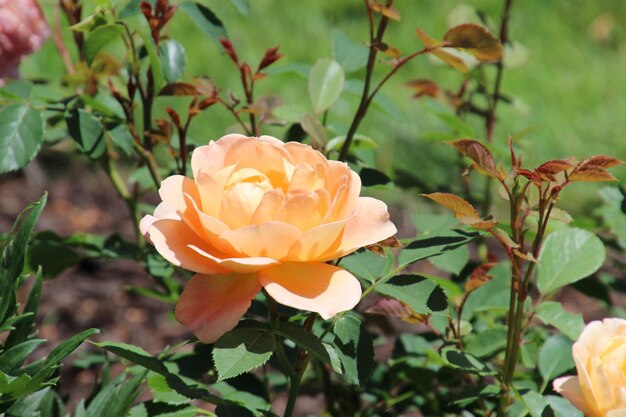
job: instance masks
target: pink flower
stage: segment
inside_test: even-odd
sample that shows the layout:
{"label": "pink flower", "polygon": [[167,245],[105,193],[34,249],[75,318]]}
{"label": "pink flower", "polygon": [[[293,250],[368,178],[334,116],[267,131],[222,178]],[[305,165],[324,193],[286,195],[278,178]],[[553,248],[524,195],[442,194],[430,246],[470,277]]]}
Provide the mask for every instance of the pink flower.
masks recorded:
{"label": "pink flower", "polygon": [[249,138],[241,135],[229,135],[195,150],[191,162],[194,180],[176,174],[164,180],[159,191],[162,201],[153,214],[143,217],[141,226],[143,234],[169,262],[197,273],[189,282],[176,308],[176,318],[194,332],[199,339],[208,343],[216,341],[221,335],[235,327],[262,287],[279,303],[299,309],[316,312],[326,319],[354,307],[360,300],[361,288],[357,279],[342,268],[325,263],[396,234],[396,227],[390,222],[386,204],[370,197],[359,197],[361,186],[360,177],[344,163],[327,160],[322,154],[305,145],[293,142],[285,143],[272,137]]}
{"label": "pink flower", "polygon": [[33,0],[0,0],[0,84],[3,78],[18,78],[18,67],[22,58],[40,48],[49,34],[49,28],[37,3]]}

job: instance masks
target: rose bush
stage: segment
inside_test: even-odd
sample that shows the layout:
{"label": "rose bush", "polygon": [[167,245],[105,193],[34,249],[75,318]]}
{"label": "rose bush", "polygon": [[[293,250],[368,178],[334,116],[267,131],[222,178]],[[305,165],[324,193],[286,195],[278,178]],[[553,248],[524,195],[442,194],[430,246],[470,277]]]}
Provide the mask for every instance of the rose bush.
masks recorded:
{"label": "rose bush", "polygon": [[0,86],[3,78],[18,78],[18,67],[23,57],[39,49],[49,34],[49,28],[36,1],[32,0],[0,0]]}
{"label": "rose bush", "polygon": [[588,417],[619,417],[626,416],[626,320],[613,318],[600,321],[594,321],[588,324],[573,347],[572,352],[576,365],[578,376],[570,376],[559,378],[553,382],[555,390],[565,397]]}
{"label": "rose bush", "polygon": [[187,285],[176,308],[176,318],[194,332],[199,339],[209,344],[236,325],[262,287],[278,302],[294,308],[316,312],[325,319],[353,307],[360,301],[361,285],[353,275],[339,267],[326,263],[396,234],[396,228],[390,220],[386,205],[377,199],[359,196],[361,188],[360,177],[344,163],[329,160],[309,146],[294,142],[284,143],[272,137],[251,138],[240,135],[229,135],[194,150],[191,162],[194,180],[177,174],[164,180],[159,191],[162,202],[152,215],[144,216],[141,225],[142,233],[169,262],[197,273]]}

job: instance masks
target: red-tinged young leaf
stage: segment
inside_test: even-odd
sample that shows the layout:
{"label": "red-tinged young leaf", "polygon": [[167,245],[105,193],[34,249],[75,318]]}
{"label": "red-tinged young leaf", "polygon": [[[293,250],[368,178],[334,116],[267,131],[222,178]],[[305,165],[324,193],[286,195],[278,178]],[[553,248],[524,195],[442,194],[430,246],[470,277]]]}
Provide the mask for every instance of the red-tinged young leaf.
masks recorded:
{"label": "red-tinged young leaf", "polygon": [[406,304],[396,299],[384,297],[379,299],[365,311],[366,313],[375,314],[391,317],[397,317],[402,319],[403,321],[411,323],[424,323],[428,322],[429,314],[418,314]]}
{"label": "red-tinged young leaf", "polygon": [[530,252],[524,253],[523,253],[517,249],[513,249],[513,253],[518,257],[527,261],[532,262],[538,262],[536,258]]}
{"label": "red-tinged young leaf", "polygon": [[211,79],[207,78],[199,77],[194,77],[194,85],[201,95],[210,97],[214,97],[214,98],[218,96],[219,91],[215,84]]}
{"label": "red-tinged young leaf", "polygon": [[480,216],[477,210],[468,202],[462,198],[450,193],[432,193],[430,194],[420,194],[423,196],[428,198],[449,209],[454,212],[456,218],[469,220],[474,218],[475,222],[480,221]]}
{"label": "red-tinged young leaf", "polygon": [[552,175],[572,168],[572,164],[569,161],[560,159],[562,160],[551,160],[544,163],[537,167],[535,171],[539,173],[544,174]]}
{"label": "red-tinged young leaf", "polygon": [[515,248],[519,248],[519,244],[513,241],[513,240],[508,233],[503,230],[498,228],[499,229],[493,229],[491,232],[498,241],[509,249]]}
{"label": "red-tinged young leaf", "polygon": [[603,155],[596,155],[582,161],[580,165],[589,166],[595,166],[604,168],[608,168],[619,165],[623,164],[623,162],[615,158],[609,156]]}
{"label": "red-tinged young leaf", "polygon": [[387,6],[383,4],[376,2],[370,2],[369,5],[370,9],[373,11],[381,14],[392,20],[399,21],[400,19],[400,15],[398,11],[395,7],[391,6]]}
{"label": "red-tinged young leaf", "polygon": [[465,285],[465,291],[468,293],[473,291],[490,281],[493,277],[489,275],[489,271],[498,263],[494,262],[489,262],[480,265],[473,270],[468,280]]}
{"label": "red-tinged young leaf", "polygon": [[516,175],[520,175],[525,177],[537,185],[541,185],[542,180],[540,176],[535,172],[528,170],[529,169],[518,168],[516,171]]}
{"label": "red-tinged young leaf", "polygon": [[423,79],[417,79],[407,82],[406,85],[415,93],[413,98],[419,98],[424,96],[435,97],[439,96],[441,91],[437,83],[431,80]]}
{"label": "red-tinged young leaf", "polygon": [[465,73],[469,70],[467,66],[463,60],[441,49],[442,47],[447,45],[443,42],[435,39],[431,37],[417,27],[416,32],[418,36],[422,42],[426,47],[432,48],[429,52],[436,56],[447,64],[454,68],[460,72]]}
{"label": "red-tinged young leaf", "polygon": [[201,110],[203,110],[209,107],[218,102],[218,99],[210,97],[205,99],[204,99],[198,103],[198,108]]}
{"label": "red-tinged young leaf", "polygon": [[368,250],[380,255],[384,255],[384,248],[386,247],[395,248],[399,248],[403,246],[398,240],[395,236],[391,236],[391,237],[371,245],[364,247]]}
{"label": "red-tinged young leaf", "polygon": [[502,56],[504,49],[499,40],[485,28],[479,25],[473,24],[463,24],[452,28],[444,35],[444,41],[448,42],[449,46],[465,50],[481,61],[494,61],[499,60]]}
{"label": "red-tinged young leaf", "polygon": [[231,42],[227,39],[222,37],[219,41],[222,46],[223,46],[224,50],[235,63],[238,64],[238,57]]}
{"label": "red-tinged young leaf", "polygon": [[192,84],[181,82],[170,84],[162,88],[158,95],[162,96],[192,96],[199,95],[200,91]]}
{"label": "red-tinged young leaf", "polygon": [[570,182],[589,182],[612,181],[617,181],[617,179],[610,173],[605,169],[599,166],[590,166],[586,165],[576,167],[568,177]]}
{"label": "red-tinged young leaf", "polygon": [[479,171],[492,176],[498,177],[499,173],[496,167],[495,161],[491,153],[486,146],[475,140],[469,139],[462,139],[450,142],[449,143],[462,153],[472,159],[478,166]]}
{"label": "red-tinged young leaf", "polygon": [[497,225],[497,221],[491,219],[481,220],[480,218],[468,217],[460,217],[459,220],[462,224],[468,225],[476,229],[485,230],[491,229]]}
{"label": "red-tinged young leaf", "polygon": [[377,50],[382,52],[384,53],[389,57],[393,59],[397,59],[401,56],[401,52],[398,49],[383,42],[379,42],[374,45]]}

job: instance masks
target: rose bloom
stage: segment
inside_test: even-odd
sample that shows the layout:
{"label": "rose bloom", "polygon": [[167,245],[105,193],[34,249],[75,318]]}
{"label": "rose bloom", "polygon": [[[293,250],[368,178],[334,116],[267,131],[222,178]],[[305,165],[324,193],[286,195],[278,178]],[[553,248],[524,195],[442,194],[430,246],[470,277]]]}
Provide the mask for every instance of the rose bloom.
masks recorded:
{"label": "rose bloom", "polygon": [[141,223],[142,232],[162,256],[172,263],[197,273],[187,285],[176,307],[176,318],[204,342],[211,343],[233,328],[251,305],[251,301],[262,288],[277,302],[298,309],[316,312],[325,319],[355,306],[360,301],[361,289],[359,281],[347,271],[328,262],[394,235],[397,230],[389,218],[387,207],[382,201],[368,197],[359,197],[361,186],[360,177],[344,163],[327,160],[323,155],[309,146],[294,142],[285,143],[272,137],[251,138],[240,135],[229,135],[194,150],[191,161],[194,180],[177,174],[164,180],[159,191],[163,202],[157,206],[153,215],[144,216]]}
{"label": "rose bloom", "polygon": [[613,318],[601,321],[593,321],[588,324],[573,347],[572,351],[577,370],[578,376],[570,376],[559,378],[554,381],[554,389],[584,413],[586,417],[626,417],[626,320]]}
{"label": "rose bloom", "polygon": [[32,0],[0,0],[0,86],[3,78],[18,78],[18,67],[22,58],[40,48],[49,34],[49,28],[36,1]]}

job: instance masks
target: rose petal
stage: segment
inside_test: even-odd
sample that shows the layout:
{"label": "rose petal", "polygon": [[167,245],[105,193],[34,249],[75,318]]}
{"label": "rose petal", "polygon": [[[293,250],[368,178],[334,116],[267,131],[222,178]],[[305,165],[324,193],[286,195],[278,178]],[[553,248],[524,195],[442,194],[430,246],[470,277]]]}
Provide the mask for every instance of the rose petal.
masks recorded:
{"label": "rose petal", "polygon": [[284,186],[285,177],[284,166],[285,168],[284,160],[290,161],[291,157],[281,144],[280,146],[274,143],[260,140],[256,138],[249,138],[247,139],[238,141],[232,144],[228,150],[224,158],[224,164],[227,165],[237,164],[238,169],[247,168],[252,168],[261,172],[266,175],[275,187],[280,187]]}
{"label": "rose petal", "polygon": [[201,146],[195,149],[192,155],[191,162],[192,170],[194,178],[198,178],[199,172],[204,172],[208,174],[213,174],[225,166],[224,161],[225,154],[233,144],[239,141],[249,139],[245,136],[240,134],[231,134],[223,137],[216,141],[212,141],[206,146]]}
{"label": "rose petal", "polygon": [[336,253],[340,246],[343,231],[348,220],[339,220],[341,221],[323,224],[308,230],[304,232],[300,238],[294,243],[287,256],[286,260],[291,261],[298,261],[303,262],[318,261],[326,253]]}
{"label": "rose petal", "polygon": [[553,381],[553,387],[555,391],[570,401],[573,405],[587,415],[592,411],[585,401],[580,385],[578,376],[565,376],[557,379]]}
{"label": "rose petal", "polygon": [[287,223],[292,225],[303,231],[305,231],[321,224],[324,215],[329,205],[329,200],[328,193],[324,190],[318,190],[309,194],[298,194],[289,196],[282,207],[278,211],[276,220]]}
{"label": "rose petal", "polygon": [[204,343],[212,343],[219,339],[222,335],[234,328],[250,306],[252,300],[261,288],[258,278],[256,274],[237,274],[233,273],[226,275],[207,275],[197,274],[189,281],[176,307],[175,314],[178,321],[188,328]]}
{"label": "rose petal", "polygon": [[341,268],[332,265],[320,263],[285,263],[265,269],[259,272],[260,281],[270,296],[280,303],[295,308],[319,313],[322,318],[327,319],[340,312],[352,309],[359,302],[361,294],[361,287],[359,282],[352,274]]}
{"label": "rose petal", "polygon": [[216,263],[225,270],[240,273],[247,273],[256,272],[269,266],[278,264],[278,261],[274,259],[266,257],[247,257],[235,258],[227,257],[220,259],[198,247],[193,245],[189,245],[189,248],[198,254]]}
{"label": "rose petal", "polygon": [[265,193],[254,214],[251,221],[252,224],[257,224],[276,220],[278,211],[285,201],[285,196],[283,190],[279,188],[276,188]]}
{"label": "rose petal", "polygon": [[252,225],[233,230],[228,231],[222,234],[219,238],[226,241],[237,251],[243,256],[266,257],[280,260],[285,257],[294,243],[302,236],[302,232],[294,226],[285,223],[277,222],[268,222],[259,224]]}
{"label": "rose petal", "polygon": [[226,271],[214,259],[210,259],[200,254],[189,246],[206,247],[207,243],[191,230],[184,222],[170,219],[160,219],[153,222],[147,230],[147,236],[160,254],[171,263],[175,265],[195,272],[208,274],[219,273]]}
{"label": "rose petal", "polygon": [[361,247],[376,243],[396,234],[397,230],[395,226],[391,221],[386,204],[379,200],[368,197],[360,197],[355,215],[349,219],[345,227],[342,240],[339,251],[335,253],[329,253],[323,256],[324,261],[335,259],[339,257],[344,256],[356,250]]}
{"label": "rose petal", "polygon": [[254,183],[241,182],[236,184],[231,188],[224,192],[222,199],[222,203],[219,218],[222,221],[232,229],[243,227],[251,224],[252,218],[257,208],[260,204],[266,191],[265,188]]}

